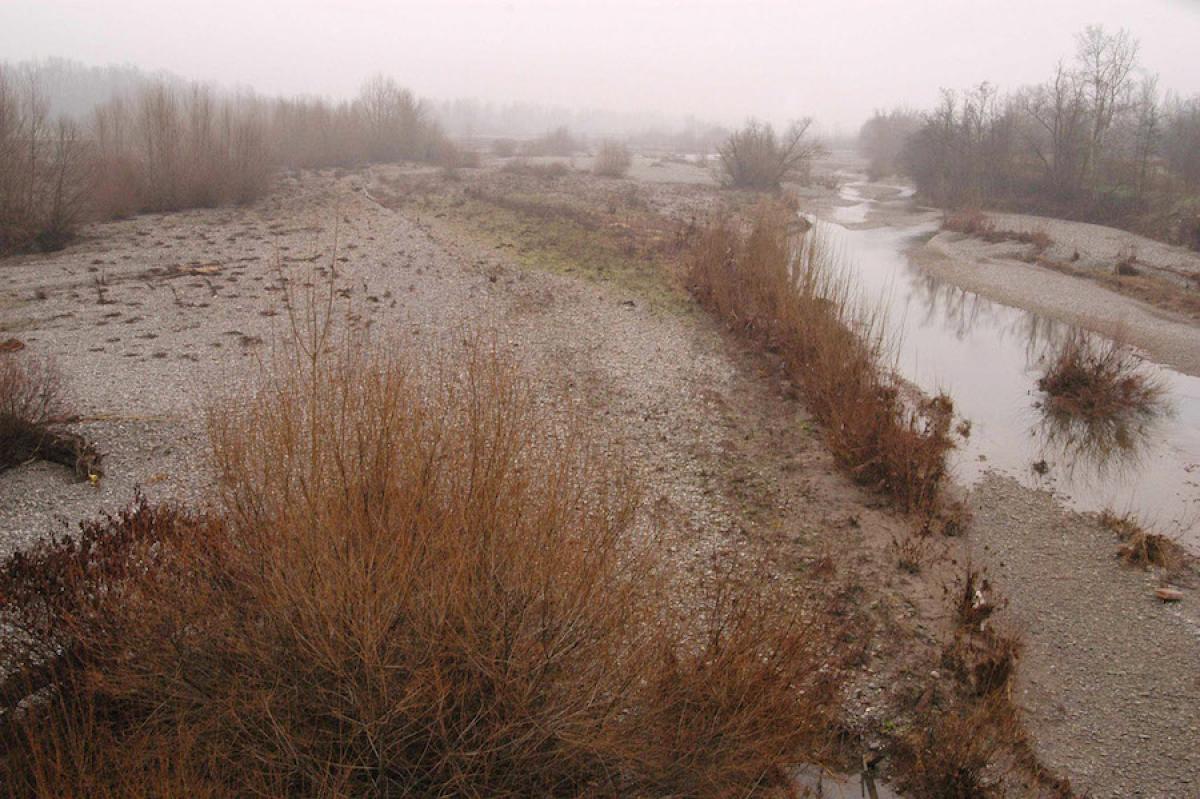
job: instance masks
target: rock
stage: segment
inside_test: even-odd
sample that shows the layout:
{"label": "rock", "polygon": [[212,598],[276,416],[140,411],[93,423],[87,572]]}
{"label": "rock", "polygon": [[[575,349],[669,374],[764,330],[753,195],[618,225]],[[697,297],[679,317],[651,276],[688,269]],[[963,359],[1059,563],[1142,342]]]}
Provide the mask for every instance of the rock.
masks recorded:
{"label": "rock", "polygon": [[1161,587],[1155,590],[1155,596],[1164,602],[1177,602],[1182,600],[1183,595],[1180,590],[1170,587]]}

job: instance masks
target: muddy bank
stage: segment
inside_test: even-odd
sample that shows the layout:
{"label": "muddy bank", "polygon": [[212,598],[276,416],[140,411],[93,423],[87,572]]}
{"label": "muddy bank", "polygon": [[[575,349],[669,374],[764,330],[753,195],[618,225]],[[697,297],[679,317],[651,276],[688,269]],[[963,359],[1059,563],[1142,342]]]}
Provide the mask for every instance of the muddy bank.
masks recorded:
{"label": "muddy bank", "polygon": [[[1105,289],[1099,285],[1023,261],[1021,245],[993,245],[955,233],[939,232],[925,243],[915,245],[909,252],[914,261],[933,276],[1002,303],[1015,306],[1125,342],[1146,352],[1153,359],[1192,376],[1200,376],[1200,327],[1190,321]],[[1007,258],[997,254],[1008,249]]]}

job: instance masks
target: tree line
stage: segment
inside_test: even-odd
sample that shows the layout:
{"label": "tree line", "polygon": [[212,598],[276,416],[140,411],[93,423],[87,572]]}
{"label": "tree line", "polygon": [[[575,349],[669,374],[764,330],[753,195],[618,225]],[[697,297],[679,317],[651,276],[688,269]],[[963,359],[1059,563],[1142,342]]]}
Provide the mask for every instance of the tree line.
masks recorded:
{"label": "tree line", "polygon": [[268,98],[246,93],[224,93],[207,86],[154,78],[99,105],[86,118],[52,114],[52,101],[37,69],[0,66],[0,254],[24,250],[53,250],[65,244],[82,220],[120,217],[136,213],[249,202],[264,194],[274,169],[339,167],[362,163],[406,160],[454,162],[455,148],[436,123],[427,104],[389,78],[380,76],[368,80],[354,100],[336,103],[314,98]]}
{"label": "tree line", "polygon": [[861,128],[859,142],[874,177],[895,173],[908,174],[925,200],[946,207],[1003,206],[1119,226],[1200,248],[1200,94],[1187,99],[1161,92],[1157,76],[1145,73],[1138,63],[1138,42],[1123,30],[1111,34],[1095,25],[1077,35],[1074,57],[1060,62],[1049,80],[1005,94],[989,82],[964,91],[943,90],[938,107],[923,113],[904,109],[877,113]]}

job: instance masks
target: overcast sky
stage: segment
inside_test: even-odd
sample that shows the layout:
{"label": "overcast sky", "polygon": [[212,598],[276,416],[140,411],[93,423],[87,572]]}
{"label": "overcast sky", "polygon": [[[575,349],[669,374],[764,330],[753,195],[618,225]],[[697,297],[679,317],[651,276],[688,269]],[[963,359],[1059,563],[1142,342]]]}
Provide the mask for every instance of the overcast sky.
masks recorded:
{"label": "overcast sky", "polygon": [[1092,23],[1128,28],[1141,42],[1142,65],[1161,76],[1161,86],[1188,94],[1200,92],[1200,0],[829,0],[825,2],[766,0],[675,2],[668,0],[193,0],[0,0],[0,60],[59,55],[92,64],[131,63],[192,78],[251,86],[266,93],[351,95],[366,76],[378,70],[393,75],[424,97],[471,97],[499,101],[523,100],[571,107],[685,113],[732,123],[751,115],[776,120],[812,114],[827,128],[852,129],[875,108],[906,104],[923,108],[936,100],[938,87],[962,87],[987,79],[1007,87],[1045,79],[1056,61],[1073,53],[1073,34]]}

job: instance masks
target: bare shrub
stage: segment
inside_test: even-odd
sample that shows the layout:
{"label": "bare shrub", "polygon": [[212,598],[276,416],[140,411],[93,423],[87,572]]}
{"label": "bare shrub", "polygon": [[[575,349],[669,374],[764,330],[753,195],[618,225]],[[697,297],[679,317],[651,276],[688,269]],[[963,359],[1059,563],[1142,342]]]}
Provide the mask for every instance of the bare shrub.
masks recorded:
{"label": "bare shrub", "polygon": [[209,420],[222,507],[220,518],[204,519],[144,505],[86,530],[81,545],[48,545],[0,573],[0,603],[27,636],[43,641],[42,660],[69,653],[36,713],[0,713],[0,778],[13,795],[58,797],[159,795],[386,796],[412,795],[527,796],[600,794],[750,795],[784,784],[787,763],[819,757],[827,702],[837,690],[839,669],[826,617],[750,571],[730,568],[706,597],[677,582],[638,515],[633,469],[587,442],[572,414],[551,416],[504,357],[472,338],[441,359],[347,346],[300,320],[296,341],[253,396],[215,408]]}
{"label": "bare shrub", "polygon": [[807,181],[812,160],[825,151],[823,145],[807,136],[812,119],[803,119],[791,125],[781,137],[777,135],[771,125],[751,120],[740,130],[733,133],[718,149],[722,183],[729,187],[763,190],[777,190],[785,180]]}
{"label": "bare shrub", "polygon": [[69,409],[65,399],[61,375],[52,362],[20,353],[0,353],[0,471],[40,458],[69,466],[81,479],[100,475],[100,454],[83,437],[65,430],[64,425],[68,419]]}
{"label": "bare shrub", "polygon": [[884,346],[880,324],[853,303],[851,287],[838,275],[831,253],[815,232],[800,236],[793,228],[794,213],[784,204],[765,202],[755,211],[750,231],[742,233],[728,220],[718,220],[700,236],[690,261],[690,286],[700,302],[743,332],[780,354],[793,380],[804,388],[807,405],[824,424],[826,437],[837,460],[859,482],[893,496],[905,509],[930,510],[939,504],[939,487],[945,474],[952,406],[945,396],[910,408],[883,362]]}
{"label": "bare shrub", "polygon": [[480,164],[480,158],[477,152],[464,149],[449,139],[444,139],[436,147],[435,163],[442,168],[446,174],[452,174],[462,168],[478,168]]}
{"label": "bare shrub", "polygon": [[1058,350],[1036,384],[1045,395],[1044,404],[1049,411],[1090,420],[1108,419],[1130,414],[1153,415],[1163,412],[1165,400],[1165,388],[1146,368],[1143,363],[1130,349],[1112,341],[1099,341],[1081,331],[1069,337]]}
{"label": "bare shrub", "polygon": [[601,143],[595,157],[593,168],[593,173],[599,176],[610,177],[624,177],[632,164],[632,157],[627,147],[623,143],[607,140]]}

